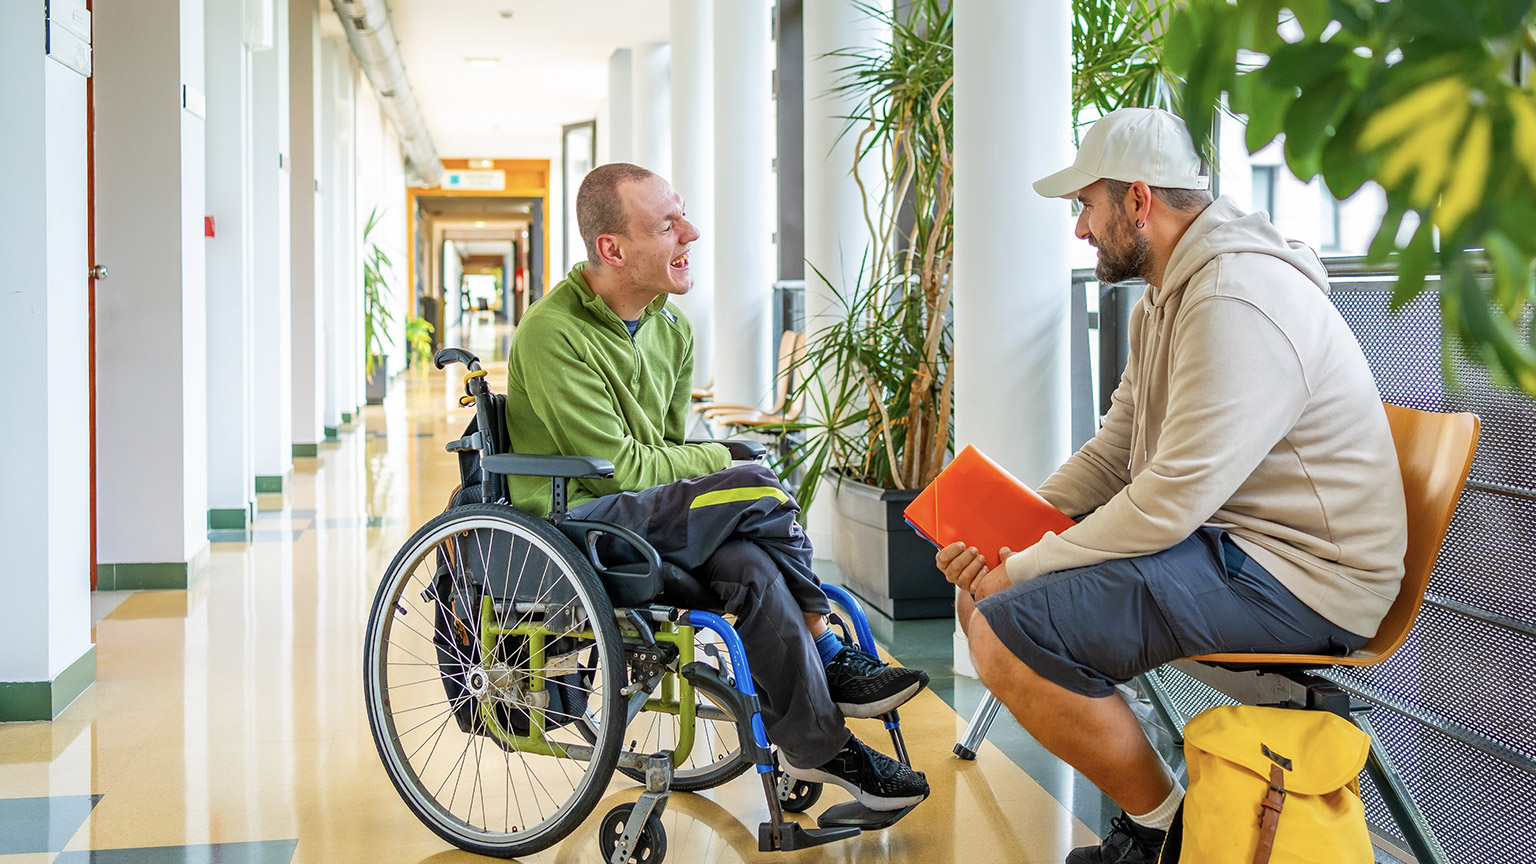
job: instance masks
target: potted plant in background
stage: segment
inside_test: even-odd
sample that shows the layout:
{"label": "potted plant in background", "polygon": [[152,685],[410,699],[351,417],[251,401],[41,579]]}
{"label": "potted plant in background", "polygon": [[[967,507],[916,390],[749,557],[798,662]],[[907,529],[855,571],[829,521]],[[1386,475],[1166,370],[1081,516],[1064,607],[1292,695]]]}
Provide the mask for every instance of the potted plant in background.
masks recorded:
{"label": "potted plant in background", "polygon": [[[795,433],[778,469],[808,511],[823,479],[834,487],[835,559],[848,585],[892,618],[951,615],[954,592],[933,563],[933,550],[901,517],[906,504],[939,473],[953,451],[951,281],[953,258],[953,20],[949,2],[917,0],[901,18],[885,8],[865,4],[864,12],[890,25],[890,41],[872,51],[834,52],[847,61],[841,92],[856,94],[864,108],[847,119],[860,156],[878,152],[879,177],[863,176],[857,163],[852,174],[865,193],[869,248],[855,284],[839,287],[811,268],[831,290],[836,305],[829,319],[808,322],[812,331],[790,396],[808,401],[810,420],[784,425],[779,432]],[[1168,105],[1177,93],[1161,57],[1160,38],[1174,0],[1075,0],[1073,117],[1129,105]]]}
{"label": "potted plant in background", "polygon": [[431,362],[433,355],[433,340],[434,326],[424,318],[417,316],[409,316],[406,321],[405,336],[408,351],[407,360],[408,367],[423,368]]}
{"label": "potted plant in background", "polygon": [[386,346],[393,347],[393,340],[388,330],[394,319],[387,303],[393,293],[388,281],[392,266],[390,258],[371,238],[382,215],[376,206],[370,213],[363,234],[363,240],[366,250],[363,263],[363,311],[366,387],[366,402],[370,405],[382,404],[388,383],[388,359],[384,352]]}
{"label": "potted plant in background", "polygon": [[847,119],[860,157],[876,152],[879,176],[870,176],[855,163],[853,177],[866,194],[867,252],[855,284],[841,286],[814,272],[830,289],[835,305],[828,318],[809,321],[807,347],[791,397],[807,401],[812,419],[783,427],[805,434],[789,447],[779,469],[786,478],[798,478],[797,498],[808,510],[823,479],[833,486],[835,558],[848,585],[892,618],[935,617],[951,614],[952,591],[934,566],[931,548],[902,521],[901,510],[943,467],[953,442],[950,375],[953,158],[953,18],[946,2],[919,0],[900,18],[888,9],[865,4],[863,12],[891,26],[891,40],[873,51],[834,52],[845,61],[841,92],[856,96],[863,109]]}

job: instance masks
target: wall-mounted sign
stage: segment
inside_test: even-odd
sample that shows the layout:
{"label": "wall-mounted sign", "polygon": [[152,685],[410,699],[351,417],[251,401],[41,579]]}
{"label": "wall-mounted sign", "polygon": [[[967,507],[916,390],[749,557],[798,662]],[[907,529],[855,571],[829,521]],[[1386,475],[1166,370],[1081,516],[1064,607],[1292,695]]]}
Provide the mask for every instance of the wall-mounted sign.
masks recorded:
{"label": "wall-mounted sign", "polygon": [[459,189],[481,191],[503,191],[506,187],[505,174],[504,170],[450,170],[445,172],[440,187],[444,189]]}
{"label": "wall-mounted sign", "polygon": [[90,77],[92,70],[91,45],[91,14],[86,8],[85,0],[50,0],[45,4],[46,26],[46,55],[85,77]]}

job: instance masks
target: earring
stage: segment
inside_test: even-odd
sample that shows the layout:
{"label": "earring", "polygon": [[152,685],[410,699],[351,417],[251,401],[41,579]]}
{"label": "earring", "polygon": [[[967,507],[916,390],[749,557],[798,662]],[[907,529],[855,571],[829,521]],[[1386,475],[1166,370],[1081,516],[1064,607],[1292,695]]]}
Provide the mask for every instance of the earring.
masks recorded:
{"label": "earring", "polygon": [[1143,221],[1138,221],[1134,224],[1136,224],[1137,229],[1144,229],[1145,225]]}

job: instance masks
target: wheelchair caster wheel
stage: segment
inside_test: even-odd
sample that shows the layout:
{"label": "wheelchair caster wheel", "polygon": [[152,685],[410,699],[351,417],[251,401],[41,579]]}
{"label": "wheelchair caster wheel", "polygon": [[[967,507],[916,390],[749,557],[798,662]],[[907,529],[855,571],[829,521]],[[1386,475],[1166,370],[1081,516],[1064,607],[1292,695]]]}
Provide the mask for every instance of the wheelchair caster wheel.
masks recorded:
{"label": "wheelchair caster wheel", "polygon": [[[660,819],[654,812],[647,819],[624,864],[661,864],[665,857],[667,849],[666,833]],[[598,839],[604,861],[613,861],[613,856],[620,843],[635,804],[625,804],[614,808],[603,818],[599,831]]]}
{"label": "wheelchair caster wheel", "polygon": [[788,812],[798,813],[805,812],[819,800],[823,791],[823,783],[795,780],[793,784],[788,791],[780,794],[780,805],[782,809]]}

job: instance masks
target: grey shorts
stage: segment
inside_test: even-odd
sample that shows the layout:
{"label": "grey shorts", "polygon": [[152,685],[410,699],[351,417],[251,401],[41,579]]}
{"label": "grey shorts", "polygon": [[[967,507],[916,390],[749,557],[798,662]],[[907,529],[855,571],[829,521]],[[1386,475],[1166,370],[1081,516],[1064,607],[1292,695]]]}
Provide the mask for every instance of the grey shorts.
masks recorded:
{"label": "grey shorts", "polygon": [[1176,658],[1216,652],[1327,654],[1343,656],[1363,646],[1369,639],[1338,627],[1307,606],[1241,550],[1221,529],[1203,527],[1181,543],[1160,553],[1047,574],[985,598],[976,606],[1003,644],[1036,673],[1069,690],[1096,698],[1112,694],[1115,686]]}

